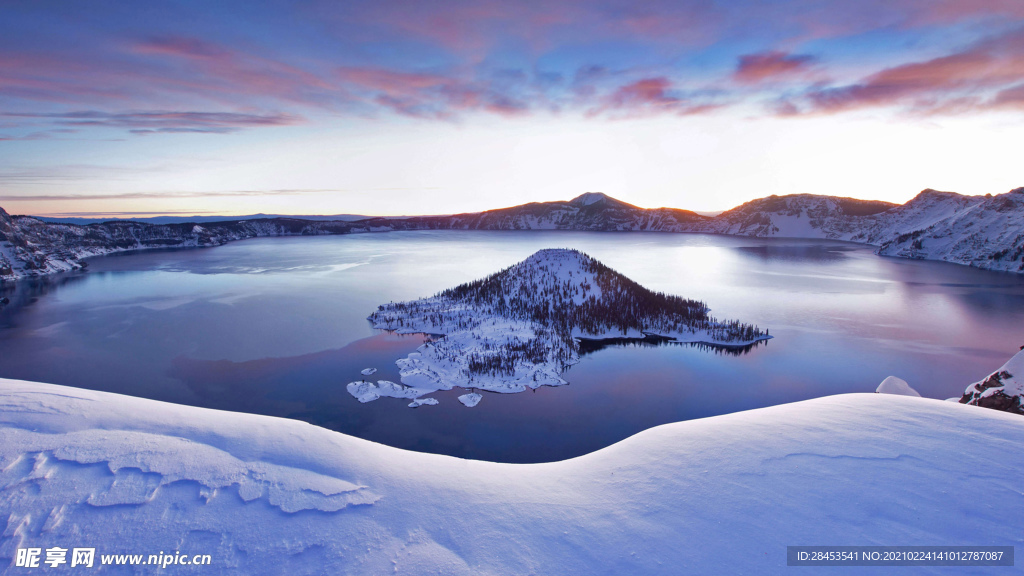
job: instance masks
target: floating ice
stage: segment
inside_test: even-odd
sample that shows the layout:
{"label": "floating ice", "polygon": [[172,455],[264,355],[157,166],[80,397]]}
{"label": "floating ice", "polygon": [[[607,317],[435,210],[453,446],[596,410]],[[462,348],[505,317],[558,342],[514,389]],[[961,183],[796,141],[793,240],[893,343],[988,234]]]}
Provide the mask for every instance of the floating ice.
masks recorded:
{"label": "floating ice", "polygon": [[467,407],[475,407],[479,403],[482,398],[482,395],[478,393],[468,393],[459,396],[458,399],[461,403]]}

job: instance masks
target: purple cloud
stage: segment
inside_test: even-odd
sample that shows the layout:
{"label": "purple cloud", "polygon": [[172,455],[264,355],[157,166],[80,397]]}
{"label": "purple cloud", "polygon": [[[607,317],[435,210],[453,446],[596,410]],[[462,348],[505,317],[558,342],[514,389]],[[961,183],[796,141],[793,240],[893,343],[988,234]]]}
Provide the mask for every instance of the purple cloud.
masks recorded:
{"label": "purple cloud", "polygon": [[63,113],[4,113],[5,117],[49,120],[61,126],[123,128],[135,133],[164,133],[185,132],[208,133],[229,133],[245,128],[294,125],[303,122],[302,117],[286,114],[249,114],[225,112],[187,112],[157,111],[118,113],[111,113],[96,111],[78,111]]}
{"label": "purple cloud", "polygon": [[1024,30],[1020,30],[992,39],[988,39],[946,56],[891,67],[871,75],[857,83],[835,87],[813,89],[805,95],[807,111],[831,113],[866,107],[904,106],[915,112],[929,114],[962,112],[1014,107],[1019,105],[1017,98],[1024,75]]}
{"label": "purple cloud", "polygon": [[[452,121],[475,113],[511,116],[553,111],[609,117],[698,114],[743,101],[771,101],[777,114],[835,113],[867,107],[898,107],[926,113],[1017,108],[1024,77],[1013,29],[1024,27],[1024,2],[1015,0],[866,0],[844,3],[810,0],[712,2],[708,0],[607,0],[428,2],[404,0],[312,2],[230,6],[240,17],[228,21],[210,17],[205,5],[184,3],[172,10],[149,7],[144,18],[138,4],[124,3],[100,14],[67,6],[61,17],[76,22],[72,36],[62,27],[30,27],[57,12],[46,3],[27,3],[0,20],[0,109],[28,111],[34,120],[23,131],[41,133],[52,125],[113,126],[139,133],[227,133],[249,128],[286,125],[323,114],[376,116],[397,115]],[[925,47],[933,53],[952,39],[976,38],[968,48],[948,47],[949,55],[910,63],[903,46]],[[865,50],[854,76],[846,67],[867,44],[893,46],[893,51]],[[176,118],[146,117],[137,111],[185,110]],[[59,117],[84,109],[103,111],[107,118]],[[855,79],[842,84],[821,84],[826,77]]]}
{"label": "purple cloud", "polygon": [[765,52],[740,56],[733,78],[743,84],[753,84],[780,79],[789,79],[809,70],[816,60],[813,56],[802,54],[794,54],[778,51]]}
{"label": "purple cloud", "polygon": [[588,112],[590,116],[605,115],[619,118],[661,114],[688,115],[707,113],[723,107],[721,103],[702,101],[682,96],[669,79],[664,77],[651,77],[642,79],[620,86],[604,97],[599,105]]}

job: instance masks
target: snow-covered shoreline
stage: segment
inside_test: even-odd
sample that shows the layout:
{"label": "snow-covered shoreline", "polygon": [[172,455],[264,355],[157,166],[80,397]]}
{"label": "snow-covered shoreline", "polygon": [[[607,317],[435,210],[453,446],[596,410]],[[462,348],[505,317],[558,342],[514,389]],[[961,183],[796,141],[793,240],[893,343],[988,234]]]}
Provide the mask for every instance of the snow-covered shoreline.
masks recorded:
{"label": "snow-covered shoreline", "polygon": [[[1023,464],[1024,420],[1020,416],[950,402],[883,394],[848,394],[657,427],[584,457],[548,464],[498,464],[398,450],[291,420],[189,407],[113,394],[31,382],[0,380],[0,516],[8,520],[0,541],[0,562],[10,562],[18,547],[95,546],[98,553],[156,553],[162,550],[210,554],[214,562],[201,572],[220,574],[513,574],[564,575],[689,573],[712,574],[784,574],[787,545],[1024,545],[1024,498],[1018,486]],[[891,569],[850,568],[844,574],[887,574]],[[928,573],[964,574],[964,568],[931,568]]]}
{"label": "snow-covered shoreline", "polygon": [[84,225],[45,222],[30,216],[10,216],[0,207],[0,282],[84,268],[82,259],[115,252],[173,247],[205,247],[253,237],[367,233],[412,230],[529,230],[640,231],[674,233],[709,233],[735,236],[822,239],[848,241],[876,247],[877,254],[904,258],[938,260],[979,268],[1024,273],[1024,187],[1000,195],[970,196],[926,189],[904,205],[822,195],[802,194],[759,198],[712,217],[674,208],[639,208],[599,193],[587,193],[569,201],[544,202],[467,214],[329,221],[282,217],[173,224],[115,221]]}

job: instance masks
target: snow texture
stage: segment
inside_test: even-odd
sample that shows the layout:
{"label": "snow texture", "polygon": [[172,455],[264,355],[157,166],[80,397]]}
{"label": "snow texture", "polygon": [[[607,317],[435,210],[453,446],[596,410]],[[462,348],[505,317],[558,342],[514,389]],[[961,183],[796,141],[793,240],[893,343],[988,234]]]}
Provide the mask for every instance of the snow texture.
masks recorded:
{"label": "snow texture", "polygon": [[376,368],[369,367],[371,368],[366,368],[362,370],[361,369],[361,374],[365,376],[373,375],[377,372]]}
{"label": "snow texture", "polygon": [[[542,386],[559,386],[567,383],[560,375],[579,360],[578,338],[642,338],[646,335],[657,335],[683,342],[698,342],[711,345],[745,346],[771,337],[755,327],[733,322],[720,322],[709,316],[705,303],[651,292],[579,251],[547,248],[496,274],[417,301],[383,305],[369,317],[375,328],[403,333],[423,333],[444,336],[424,344],[397,363],[403,383],[411,388],[401,391],[403,398],[417,390],[421,394],[458,387],[513,394]],[[391,394],[352,384],[348,390],[363,402]]]}
{"label": "snow texture", "polygon": [[875,391],[878,393],[900,395],[916,397],[922,396],[905,381],[895,376],[887,376],[880,384]]}
{"label": "snow texture", "polygon": [[469,393],[458,396],[459,403],[460,402],[467,407],[471,408],[476,406],[482,400],[482,395],[478,393]]}
{"label": "snow texture", "polygon": [[[1024,497],[1019,484],[1024,465],[1024,417],[960,404],[883,394],[850,394],[661,426],[586,456],[550,464],[518,465],[489,463],[399,450],[287,419],[210,410],[54,385],[0,379],[0,517],[7,521],[0,538],[0,565],[8,566],[19,547],[96,546],[98,554],[180,552],[211,555],[213,564],[194,571],[176,566],[175,573],[260,575],[435,574],[475,575],[788,574],[785,546],[820,544],[877,545],[1024,545]],[[915,569],[914,574],[984,574],[954,567]],[[842,568],[844,574],[892,574],[894,569]]]}
{"label": "snow texture", "polygon": [[416,388],[402,384],[381,380],[375,384],[368,381],[357,381],[349,383],[346,387],[348,392],[362,403],[370,402],[382,397],[413,399],[428,393],[435,391],[435,390]]}

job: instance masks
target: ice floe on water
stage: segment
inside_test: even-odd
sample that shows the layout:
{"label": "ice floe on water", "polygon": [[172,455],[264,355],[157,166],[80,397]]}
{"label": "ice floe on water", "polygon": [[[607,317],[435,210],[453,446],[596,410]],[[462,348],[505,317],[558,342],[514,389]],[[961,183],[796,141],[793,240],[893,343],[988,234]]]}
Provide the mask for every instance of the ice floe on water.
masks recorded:
{"label": "ice floe on water", "polygon": [[361,374],[365,376],[373,375],[377,372],[377,368],[370,367],[362,370],[361,369]]}
{"label": "ice floe on water", "polygon": [[459,396],[458,400],[464,405],[471,408],[476,406],[480,401],[482,399],[482,395],[478,393],[468,393]]}
{"label": "ice floe on water", "polygon": [[370,402],[381,397],[385,397],[411,399],[417,398],[433,391],[415,388],[402,384],[395,383],[390,381],[382,380],[376,383],[365,381],[357,381],[349,383],[346,387],[350,394],[362,403]]}

